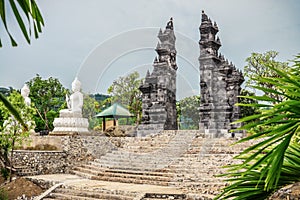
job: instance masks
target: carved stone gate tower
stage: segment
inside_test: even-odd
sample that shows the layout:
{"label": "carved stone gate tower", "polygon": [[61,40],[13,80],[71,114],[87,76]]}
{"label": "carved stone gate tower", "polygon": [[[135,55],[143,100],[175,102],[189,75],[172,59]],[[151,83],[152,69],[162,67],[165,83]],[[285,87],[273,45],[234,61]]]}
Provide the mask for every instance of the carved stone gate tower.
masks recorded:
{"label": "carved stone gate tower", "polygon": [[176,99],[176,75],[177,67],[176,60],[175,37],[173,27],[173,22],[172,17],[163,32],[160,28],[158,35],[159,41],[156,48],[157,56],[154,60],[152,74],[148,70],[144,82],[140,87],[142,94],[142,122],[138,128],[138,136],[144,136],[153,133],[157,133],[162,130],[177,130],[177,122]]}
{"label": "carved stone gate tower", "polygon": [[244,82],[244,78],[241,71],[237,70],[233,64],[226,59],[218,51],[221,46],[220,38],[215,36],[219,30],[215,21],[214,24],[202,10],[202,19],[200,27],[200,39],[199,43],[200,47],[200,55],[199,59],[200,65],[200,84],[201,92],[200,115],[200,129],[214,137],[220,137],[225,135],[223,134],[228,134],[228,130],[232,129],[236,127],[230,123],[240,118],[240,109],[234,104],[238,103],[238,96],[241,89],[240,85]]}

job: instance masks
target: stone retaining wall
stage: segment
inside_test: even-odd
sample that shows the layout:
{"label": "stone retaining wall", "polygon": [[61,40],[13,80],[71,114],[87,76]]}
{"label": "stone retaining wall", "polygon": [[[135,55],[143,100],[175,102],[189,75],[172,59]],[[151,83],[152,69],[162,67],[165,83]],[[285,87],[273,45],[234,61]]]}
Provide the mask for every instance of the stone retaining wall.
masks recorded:
{"label": "stone retaining wall", "polygon": [[59,173],[63,173],[65,170],[67,166],[65,161],[66,161],[67,154],[65,152],[61,151],[36,151],[30,150],[32,151],[24,150],[15,150],[14,153],[13,166],[17,169],[17,173],[21,175],[29,175],[44,174]]}
{"label": "stone retaining wall", "polygon": [[[118,139],[116,138],[111,139],[107,137],[103,136],[95,135],[75,135],[71,136],[49,136],[52,137],[56,137],[55,140],[56,144],[61,146],[62,150],[58,151],[47,151],[25,150],[14,150],[14,159],[13,164],[16,169],[19,175],[36,175],[40,174],[63,173],[68,173],[71,168],[76,164],[86,162],[102,156],[116,148],[116,147],[113,143],[118,143]],[[45,143],[44,138],[46,141],[50,138],[43,136],[30,137],[35,142],[32,142],[36,145]]]}
{"label": "stone retaining wall", "polygon": [[99,158],[109,152],[110,152],[117,147],[116,146],[112,144],[111,140],[108,137],[96,135],[77,135],[73,136],[66,136],[62,137],[63,151],[67,152],[69,161],[72,162],[82,162],[96,158]]}

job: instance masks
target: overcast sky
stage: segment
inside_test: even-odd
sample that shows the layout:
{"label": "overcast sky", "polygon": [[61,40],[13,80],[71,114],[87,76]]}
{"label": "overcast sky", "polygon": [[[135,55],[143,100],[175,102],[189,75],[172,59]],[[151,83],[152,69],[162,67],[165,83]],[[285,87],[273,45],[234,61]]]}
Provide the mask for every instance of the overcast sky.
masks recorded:
{"label": "overcast sky", "polygon": [[[156,46],[159,27],[164,28],[170,17],[174,17],[174,27],[177,40],[176,42],[178,65],[177,93],[179,98],[199,93],[199,65],[198,61],[199,51],[198,43],[199,37],[199,28],[202,9],[212,20],[217,22],[219,29],[219,35],[222,45],[220,52],[241,70],[245,64],[244,60],[253,52],[264,52],[272,49],[280,53],[278,59],[282,61],[293,59],[294,55],[300,53],[300,0],[294,0],[195,0],[112,0],[108,1],[100,0],[60,0],[42,1],[38,0],[45,22],[45,26],[39,39],[33,41],[31,45],[26,44],[17,32],[15,35],[19,44],[17,48],[9,47],[7,36],[3,33],[3,25],[0,23],[0,34],[4,47],[0,49],[0,86],[8,87],[10,86],[19,89],[36,74],[40,74],[44,78],[53,77],[58,78],[65,87],[70,88],[75,75],[82,81],[83,91],[91,93],[106,93],[107,87],[116,79],[133,71],[139,71],[143,78],[147,69],[152,70],[152,63],[156,54],[154,50]],[[9,17],[12,31],[15,25],[14,21]]]}

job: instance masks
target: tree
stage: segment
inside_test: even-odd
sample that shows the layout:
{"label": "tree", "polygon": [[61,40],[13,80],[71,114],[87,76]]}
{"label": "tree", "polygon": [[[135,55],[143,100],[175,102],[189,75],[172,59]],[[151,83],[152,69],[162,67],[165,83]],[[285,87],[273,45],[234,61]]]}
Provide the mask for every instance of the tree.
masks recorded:
{"label": "tree", "polygon": [[[40,33],[42,32],[42,26],[44,26],[44,23],[43,18],[35,0],[26,0],[28,1],[20,0],[15,1],[11,0],[7,1],[3,0],[0,0],[0,12],[1,20],[3,23],[6,32],[10,39],[11,45],[13,46],[17,46],[17,44],[10,31],[8,26],[7,19],[7,13],[11,11],[12,11],[15,17],[21,31],[27,42],[30,44],[31,40],[32,32],[32,26],[35,38],[38,38]],[[0,39],[0,47],[2,47],[1,37]],[[18,4],[14,3],[17,2]]]}
{"label": "tree", "polygon": [[[5,120],[0,135],[0,141],[1,151],[0,158],[2,167],[6,168],[10,168],[10,181],[12,176],[11,177],[13,162],[12,164],[13,156],[13,152],[16,144],[22,144],[24,138],[29,136],[28,130],[31,130],[34,126],[34,122],[32,121],[32,117],[35,111],[31,106],[26,106],[23,97],[17,91],[13,91],[8,98],[9,101],[13,107],[20,116],[24,121],[25,125],[22,125],[16,118],[11,115],[11,113],[3,103],[0,103],[0,110],[2,110],[4,114],[4,118]],[[9,156],[9,151],[10,153],[10,159]]]}
{"label": "tree", "polygon": [[27,83],[30,88],[30,97],[36,109],[37,113],[34,118],[36,125],[35,131],[47,130],[50,131],[54,129],[53,124],[54,118],[59,116],[59,110],[66,106],[65,99],[65,95],[67,91],[61,84],[58,79],[50,77],[50,78],[43,80],[40,75],[37,75]]}
{"label": "tree", "polygon": [[240,107],[241,117],[245,117],[250,116],[256,114],[258,114],[258,108],[252,106],[253,104],[257,104],[258,102],[258,101],[254,99],[248,98],[247,97],[256,95],[255,94],[255,93],[245,89],[242,89],[240,95],[239,102]]}
{"label": "tree", "polygon": [[195,95],[193,96],[187,97],[177,102],[177,111],[180,115],[179,114],[179,118],[181,122],[181,128],[186,129],[199,129],[199,119],[200,121],[199,109],[198,109],[200,105],[200,97],[199,95]]}
{"label": "tree", "polygon": [[[228,166],[229,170],[225,175],[231,183],[229,186],[225,187],[223,191],[216,199],[224,199],[229,198],[237,200],[242,199],[253,199],[262,200],[267,198],[274,191],[288,184],[300,181],[300,140],[299,136],[300,122],[300,54],[294,59],[294,66],[289,69],[279,69],[275,63],[264,66],[275,76],[269,77],[256,77],[258,83],[266,82],[266,84],[260,88],[262,92],[270,94],[260,96],[256,95],[246,97],[260,102],[250,105],[261,109],[259,114],[255,114],[242,119],[236,122],[246,124],[239,129],[253,132],[253,134],[239,141],[239,143],[247,141],[257,141],[253,145],[246,149],[236,157],[240,164]],[[277,99],[276,95],[284,97]],[[259,125],[260,129],[253,129]],[[272,85],[273,90],[267,86]]]}
{"label": "tree", "polygon": [[[260,77],[280,77],[280,75],[275,72],[274,71],[269,69],[268,66],[272,66],[274,68],[284,71],[288,71],[289,67],[287,62],[280,62],[275,60],[276,57],[279,53],[275,51],[269,51],[265,53],[252,53],[250,57],[246,58],[247,65],[244,68],[244,75],[247,79],[246,84],[245,82],[246,87],[251,87],[249,88],[257,89],[261,91],[262,88],[267,88],[273,90],[274,90],[274,84],[263,81],[260,80]],[[282,98],[282,96],[273,93],[266,90],[265,89],[265,94],[269,96],[278,100]]]}
{"label": "tree", "polygon": [[108,93],[112,95],[108,101],[114,102],[118,102],[127,107],[131,113],[133,113],[136,119],[136,123],[138,123],[141,117],[142,103],[141,98],[142,94],[140,90],[139,89],[142,79],[139,79],[139,74],[138,72],[134,72],[124,77],[120,77],[116,80],[113,83],[108,89]]}
{"label": "tree", "polygon": [[94,117],[99,110],[99,103],[90,95],[84,94],[83,104],[82,113],[83,117],[88,119],[89,123],[89,128],[92,129],[97,125],[99,124],[98,120],[95,118]]}

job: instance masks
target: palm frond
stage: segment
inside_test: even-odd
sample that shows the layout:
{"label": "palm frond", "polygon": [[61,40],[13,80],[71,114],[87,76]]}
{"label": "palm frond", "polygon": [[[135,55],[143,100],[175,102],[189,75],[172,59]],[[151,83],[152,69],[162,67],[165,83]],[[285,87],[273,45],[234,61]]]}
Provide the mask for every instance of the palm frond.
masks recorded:
{"label": "palm frond", "polygon": [[28,131],[27,125],[25,123],[21,117],[20,113],[16,110],[16,109],[7,99],[1,92],[0,94],[0,100],[4,105],[10,112],[21,125],[23,126],[24,130]]}
{"label": "palm frond", "polygon": [[300,62],[296,62],[300,57],[298,56],[292,69],[288,71],[282,71],[278,68],[272,65],[267,67],[278,75],[274,77],[257,77],[256,79],[273,85],[275,89],[265,88],[261,86],[254,87],[271,95],[280,95],[285,98],[276,99],[266,95],[260,96],[255,96],[246,97],[265,102],[243,106],[253,106],[261,108],[261,113],[240,119],[236,122],[245,124],[240,129],[253,133],[253,134],[239,141],[238,143],[249,141],[256,141],[256,143],[246,149],[234,158],[242,161],[242,163],[228,167],[228,172],[224,176],[229,178],[226,180],[232,184],[225,187],[223,191],[216,199],[223,198],[221,199],[231,198],[236,200],[247,199],[264,199],[269,196],[272,192],[283,186],[300,180],[300,145],[296,140],[300,127]]}
{"label": "palm frond", "polygon": [[[18,1],[12,0],[0,0],[0,13],[1,21],[3,22],[5,30],[8,35],[10,39],[12,47],[13,46],[17,46],[17,43],[13,37],[9,29],[6,17],[7,13],[7,9],[11,8],[12,12],[14,15],[21,31],[23,35],[27,42],[28,43],[30,44],[31,40],[32,30],[31,32],[32,25],[34,29],[34,34],[35,38],[38,38],[40,33],[42,32],[42,26],[44,26],[44,21],[40,11],[37,5],[35,0],[16,0]],[[1,38],[0,39],[0,47],[2,47]]]}

